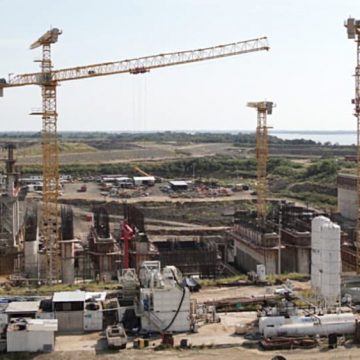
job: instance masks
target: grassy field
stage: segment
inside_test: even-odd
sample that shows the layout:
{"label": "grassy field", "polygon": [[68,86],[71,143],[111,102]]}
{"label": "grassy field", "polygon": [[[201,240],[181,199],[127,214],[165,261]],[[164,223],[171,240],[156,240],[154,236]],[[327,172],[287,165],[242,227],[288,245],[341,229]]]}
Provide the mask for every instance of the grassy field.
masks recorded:
{"label": "grassy field", "polygon": [[[180,178],[214,180],[220,184],[230,186],[236,182],[254,185],[256,178],[255,139],[254,134],[190,134],[166,132],[149,134],[116,134],[100,133],[62,133],[60,137],[60,172],[79,176],[90,176],[102,174],[126,174],[130,176],[137,175],[133,168],[135,164],[148,173],[163,178]],[[343,154],[354,154],[355,146],[323,145],[307,140],[286,141],[270,136],[270,158],[268,162],[268,177],[270,196],[291,198],[311,205],[329,209],[336,207],[336,177],[338,172],[352,172],[356,163],[343,161]],[[28,134],[16,133],[0,135],[0,144],[13,141],[19,145],[16,151],[17,162],[23,173],[39,174],[42,170],[41,134]]]}

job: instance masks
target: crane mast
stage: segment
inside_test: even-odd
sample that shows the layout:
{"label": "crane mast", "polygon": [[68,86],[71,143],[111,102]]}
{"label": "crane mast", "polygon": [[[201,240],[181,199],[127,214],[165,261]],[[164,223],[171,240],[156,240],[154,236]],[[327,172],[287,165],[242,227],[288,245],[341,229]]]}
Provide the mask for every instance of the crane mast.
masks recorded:
{"label": "crane mast", "polygon": [[42,116],[42,141],[43,163],[43,202],[41,218],[41,229],[47,256],[47,270],[49,284],[58,279],[60,270],[59,257],[59,208],[58,204],[59,188],[59,152],[57,134],[56,88],[59,82],[125,73],[134,74],[143,74],[153,69],[190,63],[198,62],[266,50],[270,50],[266,37],[259,38],[211,47],[177,52],[173,52],[118,61],[53,70],[51,58],[51,45],[57,42],[58,36],[62,33],[57,27],[48,31],[30,46],[31,50],[42,46],[41,72],[21,74],[13,76],[7,80],[0,78],[0,97],[3,96],[3,88],[8,88],[31,85],[40,85],[42,95],[42,110],[31,114]]}
{"label": "crane mast", "polygon": [[273,102],[263,101],[258,102],[249,102],[246,106],[254,108],[257,110],[256,144],[257,175],[257,218],[260,224],[264,223],[266,219],[267,207],[267,194],[268,190],[267,181],[267,176],[268,146],[268,136],[267,115],[272,114],[272,110],[274,106]]}
{"label": "crane mast", "polygon": [[345,26],[347,29],[348,39],[355,39],[357,51],[356,59],[357,59],[355,71],[355,98],[351,100],[354,107],[354,115],[356,119],[357,125],[357,212],[356,235],[356,273],[360,275],[360,20],[356,20],[353,18],[349,18],[345,24]]}
{"label": "crane mast", "polygon": [[60,29],[55,28],[48,31],[29,47],[32,49],[42,47],[41,71],[40,82],[42,98],[42,108],[40,112],[33,112],[32,115],[42,115],[42,146],[43,180],[43,197],[41,222],[40,226],[42,238],[44,239],[45,250],[47,255],[46,271],[50,285],[57,278],[60,270],[59,257],[59,215],[58,197],[59,193],[59,171],[57,127],[56,90],[57,82],[52,79],[51,45],[57,42],[58,37],[61,33]]}

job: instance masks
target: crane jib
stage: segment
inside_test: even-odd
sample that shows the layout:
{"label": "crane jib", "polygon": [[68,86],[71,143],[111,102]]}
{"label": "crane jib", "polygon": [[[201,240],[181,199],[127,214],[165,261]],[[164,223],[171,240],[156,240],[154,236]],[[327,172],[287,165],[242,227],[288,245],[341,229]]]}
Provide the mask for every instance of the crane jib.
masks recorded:
{"label": "crane jib", "polygon": [[26,74],[12,75],[6,82],[6,79],[0,79],[0,96],[3,87],[16,87],[30,85],[50,85],[58,82],[81,79],[125,73],[135,74],[134,75],[147,73],[152,69],[215,59],[259,51],[268,51],[270,48],[266,37],[244,41],[221,45],[200,49],[177,52],[167,53],[112,62],[108,62],[62,69],[52,71],[48,73],[39,72]]}

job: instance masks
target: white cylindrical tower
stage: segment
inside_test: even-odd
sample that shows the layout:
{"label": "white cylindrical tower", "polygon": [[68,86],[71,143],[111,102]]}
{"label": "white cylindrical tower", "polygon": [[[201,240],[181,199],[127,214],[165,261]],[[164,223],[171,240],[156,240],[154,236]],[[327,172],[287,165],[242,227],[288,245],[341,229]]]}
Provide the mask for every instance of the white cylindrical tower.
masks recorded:
{"label": "white cylindrical tower", "polygon": [[332,222],[327,218],[323,216],[320,216],[313,219],[312,224],[312,260],[311,281],[313,288],[317,290],[323,298],[327,305],[335,305],[340,298],[341,290],[341,263],[340,240],[341,231],[340,226]]}

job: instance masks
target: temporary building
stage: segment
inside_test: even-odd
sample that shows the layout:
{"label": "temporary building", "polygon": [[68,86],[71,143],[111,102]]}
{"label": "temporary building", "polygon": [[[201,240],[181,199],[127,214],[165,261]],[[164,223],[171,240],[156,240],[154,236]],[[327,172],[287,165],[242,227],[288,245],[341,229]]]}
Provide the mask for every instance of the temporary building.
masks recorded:
{"label": "temporary building", "polygon": [[35,319],[22,319],[8,325],[7,332],[7,352],[49,352],[54,350],[55,342],[55,333],[58,328],[58,321],[54,319],[53,320]]}

